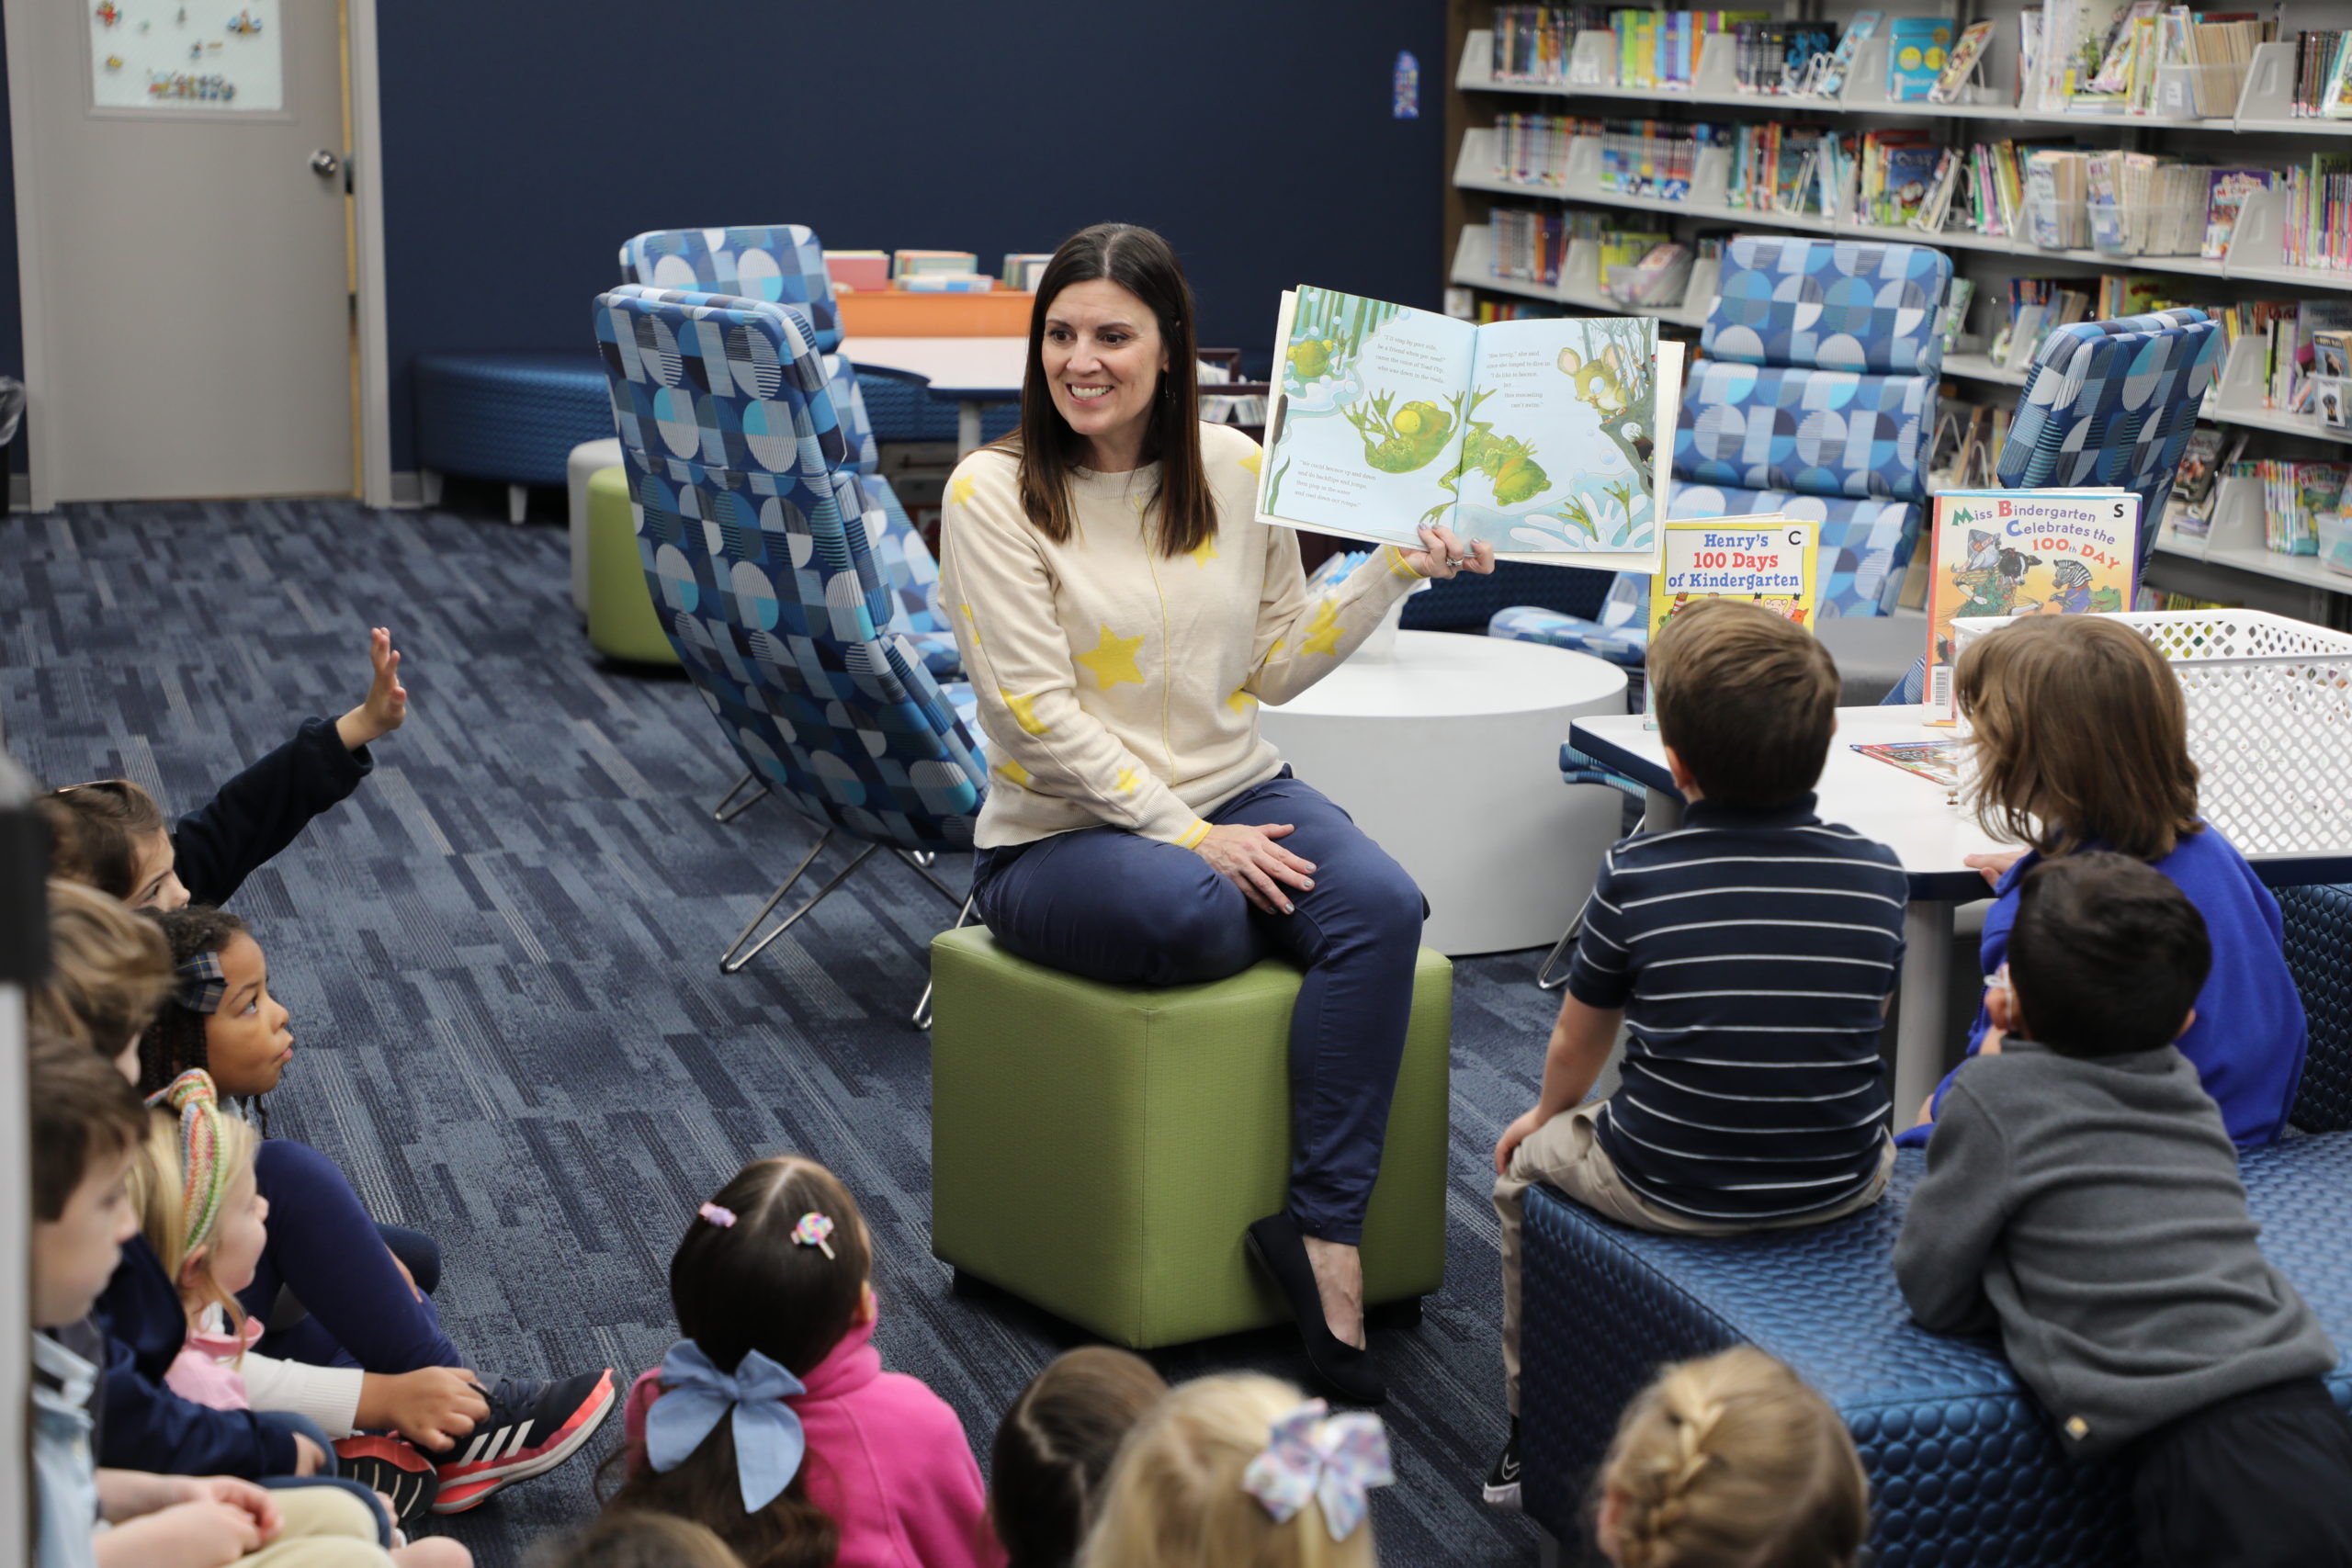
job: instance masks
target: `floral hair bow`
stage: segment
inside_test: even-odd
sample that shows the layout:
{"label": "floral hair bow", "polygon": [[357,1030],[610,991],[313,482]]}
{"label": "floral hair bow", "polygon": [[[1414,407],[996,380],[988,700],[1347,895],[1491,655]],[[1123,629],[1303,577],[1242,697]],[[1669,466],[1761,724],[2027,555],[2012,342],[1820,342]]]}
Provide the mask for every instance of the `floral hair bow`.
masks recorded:
{"label": "floral hair bow", "polygon": [[217,952],[206,952],[191,955],[177,965],[175,974],[174,1001],[188,1010],[208,1015],[217,1011],[225,997],[225,978]]}
{"label": "floral hair bow", "polygon": [[732,1374],[721,1371],[691,1339],[678,1341],[665,1357],[657,1378],[664,1392],[652,1404],[646,1421],[646,1455],[654,1471],[666,1473],[684,1462],[723,1419],[731,1416],[741,1495],[746,1514],[758,1512],[780,1495],[798,1472],[807,1450],[801,1416],[783,1401],[806,1393],[805,1386],[786,1370],[757,1350],[745,1351]]}
{"label": "floral hair bow", "polygon": [[1364,1519],[1370,1489],[1395,1483],[1389,1441],[1378,1417],[1360,1412],[1330,1416],[1324,1400],[1307,1401],[1274,1423],[1267,1448],[1252,1459],[1243,1475],[1243,1486],[1278,1523],[1289,1521],[1311,1498],[1319,1505],[1332,1540],[1346,1540]]}

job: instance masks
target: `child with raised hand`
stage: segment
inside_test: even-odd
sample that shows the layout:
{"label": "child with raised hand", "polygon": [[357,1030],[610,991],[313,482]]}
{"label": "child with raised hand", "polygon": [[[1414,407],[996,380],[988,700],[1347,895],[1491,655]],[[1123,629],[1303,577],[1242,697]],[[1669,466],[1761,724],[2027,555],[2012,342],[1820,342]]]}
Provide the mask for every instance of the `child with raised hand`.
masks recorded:
{"label": "child with raised hand", "polygon": [[460,1544],[438,1540],[387,1554],[390,1526],[364,1491],[331,1483],[273,1492],[235,1477],[155,1474],[93,1466],[91,1399],[100,1370],[53,1336],[86,1317],[138,1223],[127,1189],[129,1172],[147,1121],[135,1098],[108,1063],[81,1042],[37,1034],[28,1056],[32,1126],[31,1351],[30,1449],[36,1562],[43,1568],[223,1568],[245,1559],[263,1568],[466,1568],[471,1559]]}
{"label": "child with raised hand", "polygon": [[[1721,1235],[1828,1223],[1877,1202],[1894,1165],[1879,1039],[1901,962],[1908,884],[1894,851],[1815,813],[1815,789],[1833,739],[1840,682],[1833,659],[1810,633],[1753,604],[1713,598],[1676,614],[1649,652],[1650,700],[1675,783],[1689,803],[1680,829],[1630,837],[1611,848],[1595,882],[1544,1063],[1538,1102],[1502,1131],[1494,1154],[1503,1274],[1503,1359],[1511,1432],[1483,1488],[1490,1506],[1517,1507],[1521,1239],[1525,1190],[1541,1182],[1617,1224],[1664,1234]],[[1621,1083],[1606,1100],[1586,1101],[1623,1028]]]}
{"label": "child with raised hand", "polygon": [[1369,1491],[1394,1483],[1389,1446],[1379,1418],[1363,1412],[1331,1416],[1322,1400],[1305,1401],[1294,1385],[1257,1374],[1204,1378],[1177,1387],[1147,1414],[1126,1438],[1110,1474],[1081,1560],[1084,1568],[1370,1568],[1377,1560],[1369,1517]]}
{"label": "child with raised hand", "polygon": [[2196,1068],[2175,1043],[2193,1029],[2215,945],[2188,891],[2132,856],[2083,851],[2040,863],[2017,882],[2005,973],[1989,984],[1985,1001],[2004,1047],[1962,1066],[1951,1081],[1893,1257],[1896,1278],[1917,1321],[1936,1333],[1998,1332],[2012,1367],[2049,1416],[2070,1458],[2119,1457],[2131,1468],[2139,1560],[2150,1568],[2283,1568],[2352,1562],[2352,1429],[2322,1380],[2337,1365],[2337,1348],[2288,1280],[2261,1255],[2229,1134]]}
{"label": "child with raised hand", "polygon": [[1091,1523],[1102,1486],[1124,1438],[1140,1418],[1169,1392],[1165,1381],[1141,1358],[1115,1348],[1091,1345],[1063,1353],[1039,1373],[1004,1414],[994,1441],[989,1487],[989,1517],[1011,1568],[1072,1568]]}
{"label": "child with raised hand", "polygon": [[374,767],[368,746],[405,722],[407,694],[397,674],[401,660],[385,627],[369,633],[373,679],[366,697],[337,720],[306,719],[293,739],[236,774],[209,803],[170,828],[153,797],[127,779],[107,780],[55,790],[43,802],[55,836],[53,868],[59,874],[87,882],[135,908],[177,908],[190,902],[224,904],[253,872],[283,850],[315,818],[347,797]]}
{"label": "child with raised hand", "polygon": [[[1963,653],[1955,672],[1956,705],[1973,733],[1970,804],[1987,834],[2027,846],[2024,851],[1969,857],[1996,890],[1980,942],[1981,974],[1996,976],[2006,961],[2022,880],[2040,863],[2087,850],[2116,851],[2150,864],[2188,895],[2210,933],[2213,962],[2191,1026],[2179,1042],[2238,1147],[2259,1146],[2281,1136],[2295,1099],[2308,1035],[2303,1009],[2285,960],[2279,907],[2226,837],[2198,816],[2199,771],[2188,753],[2185,700],[2170,665],[2144,636],[2100,616],[2030,617],[1980,639]],[[1949,1075],[1899,1141],[1919,1145],[1953,1079]],[[1969,1055],[2000,1048],[1989,1011],[1981,1010],[1970,1032]]]}
{"label": "child with raised hand", "polygon": [[[436,1366],[391,1375],[274,1359],[251,1350],[264,1325],[246,1314],[237,1296],[252,1285],[266,1243],[270,1205],[258,1190],[254,1162],[258,1141],[247,1124],[220,1109],[211,1079],[200,1069],[190,1069],[154,1099],[171,1115],[156,1117],[132,1179],[145,1240],[177,1292],[187,1315],[187,1342],[165,1377],[166,1386],[186,1400],[219,1410],[254,1410],[267,1422],[294,1419],[322,1444],[365,1430],[392,1430],[422,1449],[440,1451],[469,1434],[488,1410],[469,1371]],[[415,1517],[436,1500],[437,1477],[422,1461],[402,1472],[369,1466],[369,1479],[380,1481],[402,1523]]]}
{"label": "child with raised hand", "polygon": [[627,1475],[606,1508],[671,1513],[708,1526],[752,1568],[836,1563],[841,1568],[991,1568],[1002,1558],[987,1529],[982,1478],[955,1412],[915,1378],[884,1371],[871,1341],[878,1310],[870,1286],[871,1240],[854,1199],[832,1174],[810,1160],[783,1155],[751,1164],[698,1210],[670,1264],[671,1292],[682,1336],[658,1368],[639,1377],[627,1400]]}
{"label": "child with raised hand", "polygon": [[[296,1141],[264,1138],[254,1157],[256,1189],[271,1215],[258,1265],[238,1299],[248,1318],[278,1325],[254,1347],[268,1357],[394,1377],[441,1368],[465,1372],[467,1360],[441,1330],[425,1288],[438,1280],[438,1251],[427,1237],[375,1224],[334,1162]],[[422,1457],[382,1437],[355,1436],[337,1450],[402,1495],[423,1485],[422,1467],[436,1472],[435,1513],[471,1509],[504,1485],[550,1470],[580,1450],[611,1409],[617,1395],[609,1368],[560,1380],[472,1377],[468,1390],[445,1376],[400,1383],[401,1428],[428,1443]],[[174,989],[140,1043],[141,1091],[157,1095],[191,1069],[205,1069],[220,1098],[259,1098],[274,1089],[294,1056],[289,1014],[269,993],[266,957],[242,920],[216,909],[193,906],[159,917],[174,964]],[[171,1275],[142,1243],[133,1243],[126,1266],[105,1297],[111,1334],[132,1348],[130,1362],[108,1371],[108,1398],[130,1413],[106,1428],[109,1450],[157,1469],[170,1468],[164,1445],[130,1448],[148,1421],[171,1410],[157,1390],[186,1342],[186,1318]],[[449,1433],[453,1447],[429,1447],[434,1432]],[[410,1252],[408,1262],[396,1258],[388,1238]]]}
{"label": "child with raised hand", "polygon": [[1751,1346],[1738,1346],[1717,1354],[1668,1366],[1627,1407],[1596,1482],[1597,1545],[1616,1568],[1848,1568],[1857,1562],[1870,1529],[1867,1481],[1850,1436],[1833,1408],[1783,1364]]}

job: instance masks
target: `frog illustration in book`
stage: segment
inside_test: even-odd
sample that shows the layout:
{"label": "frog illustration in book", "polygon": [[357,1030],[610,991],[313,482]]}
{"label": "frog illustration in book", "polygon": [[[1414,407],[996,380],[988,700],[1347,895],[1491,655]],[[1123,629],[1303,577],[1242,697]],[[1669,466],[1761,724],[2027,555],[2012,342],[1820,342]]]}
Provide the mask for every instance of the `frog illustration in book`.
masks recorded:
{"label": "frog illustration in book", "polygon": [[[1493,422],[1475,418],[1479,406],[1493,395],[1491,390],[1480,390],[1462,408],[1460,397],[1451,400],[1467,423],[1460,458],[1453,468],[1438,480],[1448,496],[1424,514],[1423,521],[1436,521],[1447,513],[1459,495],[1459,481],[1472,473],[1482,474],[1491,482],[1497,504],[1508,506],[1532,500],[1550,488],[1551,479],[1534,459],[1535,446],[1521,438],[1496,434]],[[1429,456],[1444,444],[1442,430]],[[1373,457],[1375,467],[1385,467],[1377,454]],[[1408,405],[1403,412],[1430,405]],[[1360,411],[1350,410],[1351,419]]]}
{"label": "frog illustration in book", "polygon": [[1355,372],[1358,356],[1367,340],[1401,310],[1399,306],[1367,299],[1331,296],[1304,290],[1279,367],[1291,412],[1303,417],[1327,415],[1348,406],[1365,393]]}
{"label": "frog illustration in book", "polygon": [[1414,400],[1391,412],[1395,393],[1386,390],[1374,395],[1367,404],[1356,404],[1342,411],[1363,440],[1366,460],[1375,470],[1394,474],[1408,473],[1424,467],[1443,450],[1454,428],[1461,400],[1458,396],[1450,400],[1450,410],[1425,400]]}

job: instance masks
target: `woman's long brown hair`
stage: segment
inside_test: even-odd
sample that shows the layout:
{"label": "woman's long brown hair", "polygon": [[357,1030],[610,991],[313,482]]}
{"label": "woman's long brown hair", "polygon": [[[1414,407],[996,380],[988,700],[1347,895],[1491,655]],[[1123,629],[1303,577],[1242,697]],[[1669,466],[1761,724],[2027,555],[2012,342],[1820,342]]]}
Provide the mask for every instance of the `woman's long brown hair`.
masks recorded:
{"label": "woman's long brown hair", "polygon": [[1097,280],[1112,281],[1143,301],[1154,314],[1169,360],[1155,393],[1141,460],[1161,464],[1155,502],[1157,550],[1165,558],[1188,554],[1215,536],[1217,524],[1201,456],[1193,299],[1180,263],[1166,241],[1152,230],[1121,223],[1102,223],[1083,230],[1060,244],[1039,280],[1033,312],[1018,432],[999,444],[1017,456],[1023,509],[1032,524],[1055,543],[1067,543],[1076,529],[1068,480],[1086,447],[1055,405],[1043,364],[1042,346],[1048,310],[1060,293],[1072,285]]}
{"label": "woman's long brown hair", "polygon": [[[855,1322],[872,1262],[866,1232],[854,1200],[834,1176],[811,1161],[784,1155],[748,1166],[711,1201],[737,1216],[730,1226],[694,1218],[671,1264],[671,1291],[681,1330],[719,1368],[729,1372],[753,1348],[803,1379],[831,1352]],[[840,1529],[808,1495],[808,1471],[824,1458],[812,1449],[785,1491],[758,1513],[745,1514],[741,1495],[731,1419],[722,1419],[685,1461],[666,1473],[639,1463],[605,1504],[606,1513],[639,1510],[676,1515],[710,1527],[750,1568],[831,1568],[839,1551]],[[832,1218],[831,1257],[789,1239],[800,1216],[813,1211]]]}

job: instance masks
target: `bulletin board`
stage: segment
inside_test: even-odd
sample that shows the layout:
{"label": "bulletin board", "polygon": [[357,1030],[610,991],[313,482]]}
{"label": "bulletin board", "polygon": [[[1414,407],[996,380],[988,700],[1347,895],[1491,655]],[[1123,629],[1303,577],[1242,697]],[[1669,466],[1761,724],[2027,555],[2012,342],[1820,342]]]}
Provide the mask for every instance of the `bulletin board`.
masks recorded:
{"label": "bulletin board", "polygon": [[252,0],[239,5],[217,0],[84,0],[90,16],[92,107],[105,110],[145,110],[277,113],[285,109],[281,0]]}

